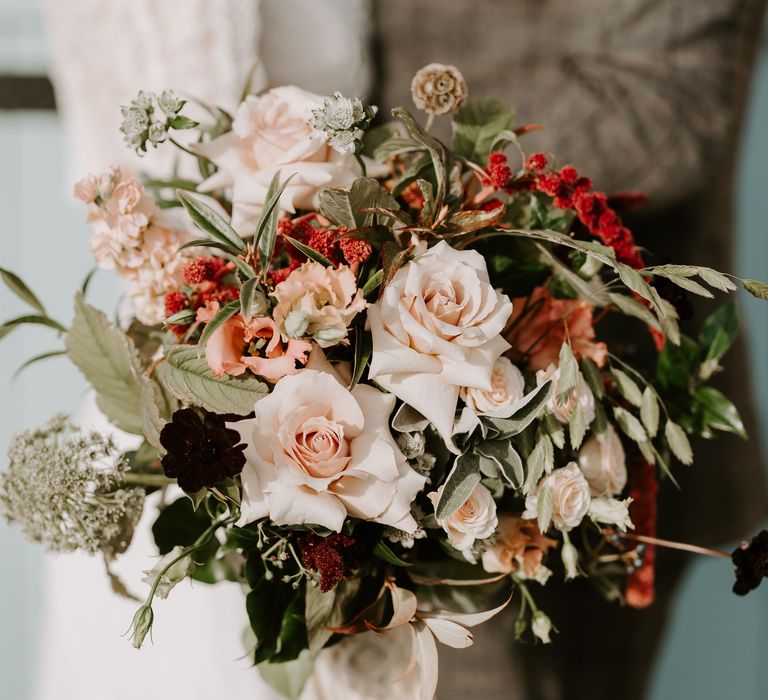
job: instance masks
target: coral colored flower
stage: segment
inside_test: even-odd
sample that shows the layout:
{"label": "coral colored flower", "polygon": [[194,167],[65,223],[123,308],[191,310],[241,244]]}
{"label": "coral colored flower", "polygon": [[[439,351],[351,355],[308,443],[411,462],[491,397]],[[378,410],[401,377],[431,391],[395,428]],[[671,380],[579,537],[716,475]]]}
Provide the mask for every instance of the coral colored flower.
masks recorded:
{"label": "coral colored flower", "polygon": [[541,534],[535,521],[525,520],[518,516],[504,514],[499,517],[499,524],[494,544],[482,554],[482,566],[488,573],[505,573],[519,572],[522,578],[536,578],[542,566],[543,557],[550,548],[556,546],[557,542]]}
{"label": "coral colored flower", "polygon": [[520,298],[513,300],[514,308],[511,320],[513,324],[520,319],[507,338],[517,352],[527,354],[529,367],[534,370],[545,369],[549,364],[558,362],[560,349],[565,339],[569,338],[574,355],[578,358],[586,357],[602,368],[607,356],[607,345],[602,342],[595,342],[595,332],[593,324],[593,306],[583,300],[557,299],[553,297],[542,287],[537,287],[528,299]]}
{"label": "coral colored flower", "polygon": [[[306,341],[291,338],[285,343],[274,321],[266,317],[253,318],[247,324],[239,314],[224,322],[211,336],[205,346],[205,358],[215,376],[231,375],[240,376],[247,370],[274,383],[284,376],[295,373],[300,370],[297,365],[305,365],[312,345]],[[219,302],[212,302],[197,311],[197,321],[208,322],[215,316],[219,309]],[[261,345],[258,355],[248,355],[247,351],[250,345],[255,342]]]}

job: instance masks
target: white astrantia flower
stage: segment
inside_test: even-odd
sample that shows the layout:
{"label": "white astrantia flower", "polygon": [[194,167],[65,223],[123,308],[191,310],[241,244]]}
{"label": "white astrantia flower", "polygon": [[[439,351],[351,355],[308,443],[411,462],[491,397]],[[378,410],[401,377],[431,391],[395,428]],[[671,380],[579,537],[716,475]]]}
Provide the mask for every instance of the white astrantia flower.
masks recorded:
{"label": "white astrantia flower", "polygon": [[363,134],[376,112],[376,107],[366,109],[359,98],[348,98],[337,92],[332,96],[323,100],[323,106],[312,110],[312,116],[308,123],[313,132],[312,136],[326,142],[335,151],[342,154],[356,153],[360,145]]}
{"label": "white astrantia flower", "polygon": [[411,504],[426,480],[411,468],[398,448],[389,430],[389,419],[395,404],[395,396],[360,383],[350,392],[330,373],[306,369],[297,374],[279,379],[271,393],[255,403],[255,418],[230,424],[246,445],[246,464],[242,473],[243,492],[241,526],[267,516],[278,525],[315,524],[339,532],[348,516],[392,526],[409,533],[416,532],[417,524],[411,513]]}
{"label": "white astrantia flower", "polygon": [[384,388],[414,408],[432,423],[448,446],[455,450],[452,439],[456,409],[462,388],[493,392],[492,374],[496,361],[510,346],[500,335],[512,311],[512,301],[491,286],[485,260],[477,251],[457,250],[442,241],[400,268],[377,302],[368,309],[368,323],[372,334],[373,348],[369,376]]}

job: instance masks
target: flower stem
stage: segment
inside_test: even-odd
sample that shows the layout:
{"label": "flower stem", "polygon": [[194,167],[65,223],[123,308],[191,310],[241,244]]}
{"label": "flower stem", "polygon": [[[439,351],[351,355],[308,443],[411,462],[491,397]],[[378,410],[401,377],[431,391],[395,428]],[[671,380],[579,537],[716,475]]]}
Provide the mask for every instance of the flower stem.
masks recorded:
{"label": "flower stem", "polygon": [[154,474],[129,472],[122,475],[121,480],[124,484],[129,485],[141,486],[160,487],[176,484],[176,480],[169,478],[162,474]]}
{"label": "flower stem", "polygon": [[354,155],[356,160],[358,163],[361,169],[362,175],[363,177],[367,177],[367,169],[365,163],[363,159],[359,154],[355,153]]}
{"label": "flower stem", "polygon": [[731,553],[721,550],[712,549],[690,544],[684,543],[631,533],[615,533],[611,531],[606,532],[611,535],[616,534],[621,538],[661,547],[721,558],[731,559]]}

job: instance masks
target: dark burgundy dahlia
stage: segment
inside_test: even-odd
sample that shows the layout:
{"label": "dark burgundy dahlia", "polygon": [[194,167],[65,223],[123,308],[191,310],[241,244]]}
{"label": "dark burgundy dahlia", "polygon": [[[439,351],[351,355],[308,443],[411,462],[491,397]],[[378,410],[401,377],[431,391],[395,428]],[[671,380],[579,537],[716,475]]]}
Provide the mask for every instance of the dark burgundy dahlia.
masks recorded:
{"label": "dark burgundy dahlia", "polygon": [[764,577],[768,576],[768,531],[763,530],[749,542],[745,541],[733,552],[732,559],[735,569],[736,581],[733,587],[734,594],[745,595],[752,590],[758,587]]}
{"label": "dark burgundy dahlia", "polygon": [[180,487],[188,493],[194,493],[205,487],[210,487],[228,477],[233,477],[241,472],[245,463],[244,444],[239,444],[240,436],[236,430],[226,427],[226,422],[236,420],[239,416],[224,415],[188,408],[175,411],[171,421],[161,430],[160,441],[167,453],[162,460],[163,470],[168,477],[177,479]]}

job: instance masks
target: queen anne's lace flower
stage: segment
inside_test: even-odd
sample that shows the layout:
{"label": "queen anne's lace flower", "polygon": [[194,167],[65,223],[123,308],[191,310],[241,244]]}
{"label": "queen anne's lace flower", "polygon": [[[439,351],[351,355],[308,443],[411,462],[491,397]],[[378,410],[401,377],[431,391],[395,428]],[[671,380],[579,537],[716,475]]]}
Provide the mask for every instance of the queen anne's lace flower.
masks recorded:
{"label": "queen anne's lace flower", "polygon": [[0,507],[8,523],[18,523],[28,538],[42,544],[50,551],[59,552],[82,550],[92,553],[103,551],[110,556],[124,551],[130,542],[143,507],[144,491],[138,488],[126,488],[122,480],[128,467],[112,440],[96,432],[80,432],[65,415],[59,415],[43,426],[17,434],[12,440],[8,455],[9,469],[0,476]]}

